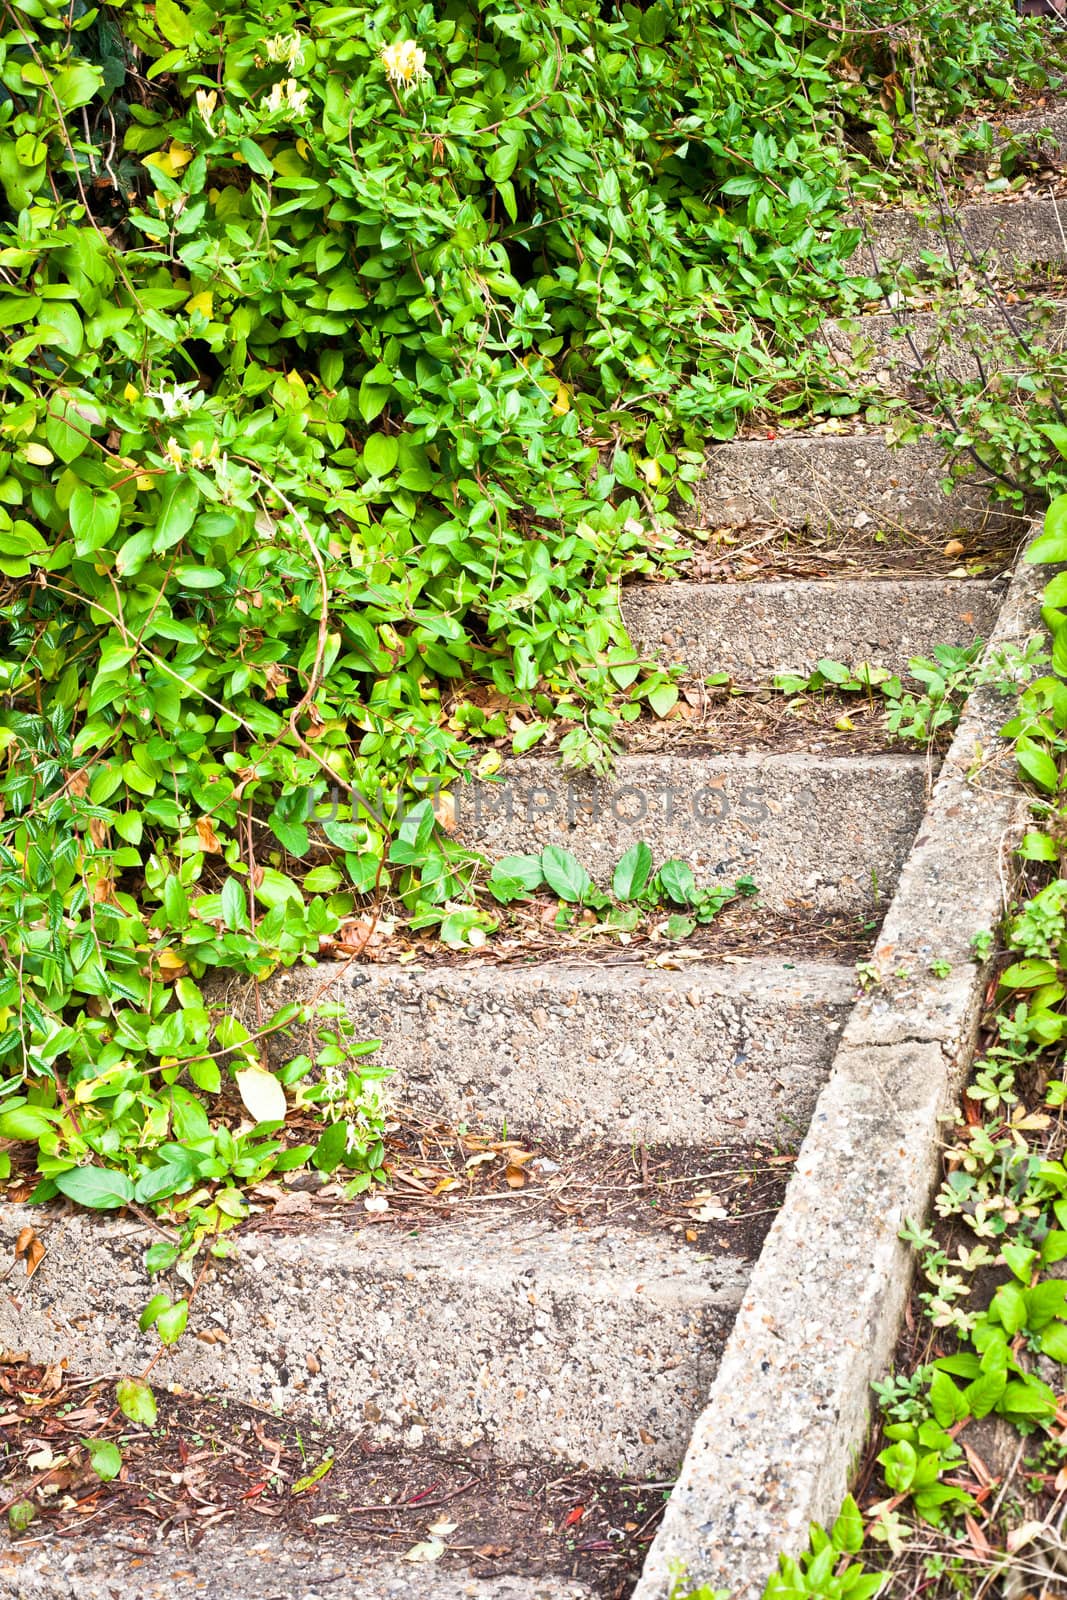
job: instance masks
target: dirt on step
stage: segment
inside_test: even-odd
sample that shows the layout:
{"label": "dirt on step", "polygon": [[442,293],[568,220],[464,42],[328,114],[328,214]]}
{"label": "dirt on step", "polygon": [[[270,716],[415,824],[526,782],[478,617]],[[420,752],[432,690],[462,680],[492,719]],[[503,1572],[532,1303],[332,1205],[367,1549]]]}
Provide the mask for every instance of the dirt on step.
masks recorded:
{"label": "dirt on step", "polygon": [[[426,1444],[406,1449],[378,1447],[363,1436],[284,1420],[263,1409],[157,1387],[158,1419],[152,1428],[133,1424],[117,1410],[113,1383],[85,1380],[59,1366],[45,1367],[9,1353],[0,1358],[0,1483],[6,1503],[29,1501],[35,1514],[14,1548],[51,1547],[59,1560],[70,1538],[107,1532],[135,1561],[167,1541],[180,1561],[214,1527],[238,1540],[281,1530],[322,1545],[324,1552],[373,1552],[412,1560],[412,1593],[433,1570],[465,1569],[483,1580],[510,1573],[581,1577],[607,1600],[629,1595],[657,1526],[670,1486],[669,1481],[624,1481],[538,1458],[503,1464],[482,1446],[463,1453],[443,1453]],[[85,1439],[114,1442],[123,1458],[117,1477],[103,1483],[90,1465]]]}

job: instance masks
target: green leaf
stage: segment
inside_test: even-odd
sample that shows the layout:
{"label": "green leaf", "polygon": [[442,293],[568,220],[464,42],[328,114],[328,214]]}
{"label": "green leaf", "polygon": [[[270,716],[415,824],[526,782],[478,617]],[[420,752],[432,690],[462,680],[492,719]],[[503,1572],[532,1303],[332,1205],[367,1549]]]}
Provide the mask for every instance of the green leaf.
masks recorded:
{"label": "green leaf", "polygon": [[1067,1364],[1067,1322],[1061,1321],[1055,1321],[1048,1326],[1042,1334],[1040,1340],[1042,1352],[1056,1362]]}
{"label": "green leaf", "polygon": [[173,45],[180,47],[188,46],[194,38],[194,29],[190,17],[172,0],[155,0],[154,12],[157,24],[165,39]]}
{"label": "green leaf", "polygon": [[127,1378],[119,1380],[116,1386],[116,1400],[120,1409],[129,1420],[150,1427],[154,1426],[157,1420],[157,1408],[154,1394],[150,1387],[141,1380]]}
{"label": "green leaf", "polygon": [[831,1540],[834,1550],[838,1552],[857,1553],[861,1550],[864,1538],[864,1527],[863,1518],[853,1497],[849,1494],[845,1499],[840,1513],[831,1530]]}
{"label": "green leaf", "polygon": [[1046,793],[1055,793],[1059,785],[1059,772],[1056,764],[1048,752],[1029,739],[1021,738],[1016,742],[1016,758],[1022,773]]}
{"label": "green leaf", "polygon": [[569,903],[580,903],[595,891],[595,886],[587,871],[572,853],[558,846],[547,846],[541,851],[540,862],[545,882],[560,899]]}
{"label": "green leaf", "polygon": [[152,547],[155,552],[160,553],[167,550],[180,541],[192,529],[199,503],[199,492],[195,482],[188,476],[175,474],[169,479],[164,489],[162,505],[158,519]]}
{"label": "green leaf", "polygon": [[647,696],[648,702],[657,717],[664,718],[678,702],[679,692],[677,685],[670,683],[664,683],[651,690]]}
{"label": "green leaf", "polygon": [[116,493],[79,484],[72,496],[69,508],[69,519],[79,555],[93,553],[107,543],[118,528],[122,507],[121,500]]}
{"label": "green leaf", "polygon": [[613,892],[620,901],[627,901],[639,898],[646,888],[652,869],[653,860],[650,847],[643,841],[637,841],[622,857],[616,867],[613,877]]}
{"label": "green leaf", "polygon": [[368,470],[374,477],[384,477],[396,466],[399,455],[399,441],[396,436],[375,433],[369,436],[364,444],[363,457]]}
{"label": "green leaf", "polygon": [[134,1185],[125,1174],[95,1166],[73,1168],[55,1175],[54,1181],[61,1192],[76,1203],[88,1208],[104,1210],[121,1208],[134,1198]]}
{"label": "green leaf", "polygon": [[161,1292],[152,1297],[142,1311],[138,1325],[141,1332],[146,1332],[153,1324],[162,1312],[171,1305],[170,1297],[166,1294]]}
{"label": "green leaf", "polygon": [[492,871],[492,878],[517,880],[528,891],[533,892],[541,886],[544,877],[540,855],[525,854],[505,856],[496,862]]}
{"label": "green leaf", "polygon": [[1047,833],[1032,831],[1026,834],[1018,848],[1018,853],[1022,859],[1033,860],[1054,861],[1058,859],[1058,848],[1054,840]]}
{"label": "green leaf", "polygon": [[685,862],[679,859],[671,859],[661,866],[656,876],[656,884],[663,895],[675,904],[683,906],[691,905],[696,897],[696,884],[692,868]]}
{"label": "green leaf", "polygon": [[253,172],[267,179],[274,179],[274,169],[271,161],[259,145],[249,138],[245,137],[238,141],[238,149]]}
{"label": "green leaf", "polygon": [[182,1299],[160,1312],[155,1321],[156,1332],[164,1346],[170,1346],[177,1342],[186,1328],[188,1318],[189,1304],[186,1299]]}
{"label": "green leaf", "polygon": [[101,1439],[84,1438],[80,1441],[88,1450],[91,1468],[102,1481],[107,1482],[115,1478],[121,1469],[122,1463],[122,1455],[120,1449],[113,1441]]}
{"label": "green leaf", "polygon": [[55,1114],[50,1114],[42,1108],[28,1106],[14,1107],[0,1113],[0,1138],[24,1141],[35,1141],[51,1129],[55,1118]]}

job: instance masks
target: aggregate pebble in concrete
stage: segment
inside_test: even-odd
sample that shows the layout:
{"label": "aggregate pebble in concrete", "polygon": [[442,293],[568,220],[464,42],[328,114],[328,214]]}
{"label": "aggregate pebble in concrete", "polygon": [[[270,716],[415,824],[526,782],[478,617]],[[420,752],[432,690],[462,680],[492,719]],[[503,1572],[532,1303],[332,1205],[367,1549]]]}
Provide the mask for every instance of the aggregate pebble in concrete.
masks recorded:
{"label": "aggregate pebble in concrete", "polygon": [[755,877],[763,905],[773,910],[865,911],[892,887],[921,817],[928,769],[925,758],[902,754],[835,757],[756,751],[723,756],[634,756],[619,758],[612,781],[568,775],[543,759],[505,762],[499,782],[455,787],[457,839],[492,858],[559,845],[572,851],[598,883],[607,884],[620,857],[637,840],[647,841],[658,863],[673,857],[686,859],[701,882],[725,882],[745,874]]}
{"label": "aggregate pebble in concrete", "polygon": [[[536,1453],[611,1471],[663,1476],[681,1457],[751,1269],[738,1258],[702,1260],[668,1232],[563,1225],[531,1216],[504,1222],[499,1205],[481,1221],[459,1220],[418,1232],[389,1220],[359,1228],[323,1227],[297,1234],[243,1232],[237,1259],[213,1265],[195,1303],[192,1328],[168,1357],[167,1378],[194,1390],[312,1414],[324,1422],[414,1446],[424,1436],[449,1449],[488,1441],[504,1459]],[[153,1233],[115,1221],[11,1206],[3,1219],[8,1252],[21,1226],[32,1222],[48,1248],[44,1262],[29,1282],[9,1281],[0,1305],[0,1346],[31,1351],[38,1362],[66,1359],[81,1374],[137,1373],[153,1349],[136,1324],[151,1291],[142,1261]],[[197,1329],[223,1335],[219,1343],[198,1340]]]}
{"label": "aggregate pebble in concrete", "polygon": [[584,1583],[563,1578],[502,1575],[483,1579],[454,1568],[408,1564],[396,1557],[370,1554],[329,1541],[314,1542],[265,1529],[260,1535],[235,1537],[231,1527],[210,1531],[190,1550],[180,1533],[168,1542],[145,1543],[143,1555],[131,1539],[103,1533],[67,1538],[47,1547],[28,1539],[0,1549],[0,1597],[4,1600],[188,1600],[414,1600],[562,1600],[594,1600],[594,1591]]}
{"label": "aggregate pebble in concrete", "polygon": [[872,273],[872,247],[879,274],[897,263],[920,268],[922,254],[929,251],[948,262],[950,250],[958,265],[971,267],[975,257],[982,257],[986,266],[1008,271],[1042,263],[1058,263],[1067,259],[1067,231],[1057,198],[1033,197],[1013,203],[976,202],[962,205],[953,213],[954,222],[946,228],[936,204],[931,204],[925,216],[898,207],[869,213],[858,219],[871,243],[862,242],[848,265],[857,273]]}
{"label": "aggregate pebble in concrete", "polygon": [[891,448],[882,434],[821,435],[796,432],[771,440],[739,440],[709,449],[703,478],[694,486],[695,505],[681,510],[681,519],[705,528],[768,522],[799,529],[929,534],[973,533],[978,525],[997,530],[1016,528],[1018,519],[990,501],[990,485],[979,476],[959,481],[947,497],[941,487],[948,474],[943,450],[931,440]]}
{"label": "aggregate pebble in concrete", "polygon": [[[1000,310],[973,306],[950,308],[952,319],[942,330],[936,313],[901,309],[870,314],[847,321],[829,321],[819,329],[819,339],[826,344],[840,369],[849,374],[860,372],[899,392],[908,389],[922,365],[928,362],[940,379],[975,380],[980,377],[979,364],[986,377],[995,372],[1027,370],[1033,365],[1025,345],[1061,352],[1067,343],[1067,305],[1060,303],[1048,306],[1014,305],[1009,313],[1014,330]],[[1014,329],[1021,333],[1025,343],[1016,343]]]}
{"label": "aggregate pebble in concrete", "polygon": [[[971,936],[996,918],[1010,884],[1010,850],[1024,823],[1027,799],[1013,785],[1010,761],[997,736],[1005,704],[986,692],[972,696],[953,742],[872,958],[870,971],[878,986],[855,1007],[804,1143],[782,1208],[772,1227],[633,1600],[666,1600],[675,1566],[683,1564],[689,1581],[728,1585],[736,1600],[756,1600],[781,1551],[797,1554],[811,1521],[828,1522],[838,1511],[869,1419],[869,1382],[883,1374],[891,1356],[909,1288],[913,1260],[897,1236],[903,1220],[923,1217],[937,1173],[943,1118],[954,1106],[969,1059],[987,974],[971,958]],[[1040,576],[1020,565],[994,633],[993,645],[1024,641],[1039,625]],[[943,960],[950,965],[944,980],[929,968]]]}
{"label": "aggregate pebble in concrete", "polygon": [[930,654],[936,645],[970,645],[976,637],[988,637],[1004,589],[979,580],[909,579],[752,582],[735,584],[688,582],[635,586],[622,592],[623,618],[638,650],[671,663],[684,663],[694,673],[728,672],[740,681],[765,681],[778,671],[811,672],[820,659],[829,658],[853,665],[864,662],[905,673],[910,657]]}
{"label": "aggregate pebble in concrete", "polygon": [[[649,970],[640,964],[572,966],[557,961],[524,968],[484,962],[419,971],[391,964],[344,966],[322,998],[345,1007],[361,1036],[382,1039],[380,1060],[396,1074],[390,1084],[403,1102],[425,1114],[484,1129],[517,1128],[529,1137],[545,1133],[706,1146],[767,1139],[795,1141],[801,1138],[829,1065],[856,983],[853,969],[827,962],[767,960],[683,971]],[[265,1010],[317,995],[330,972],[320,964],[277,974],[261,991]],[[297,1031],[291,1037],[271,1036],[274,1058],[287,1060],[306,1047]]]}

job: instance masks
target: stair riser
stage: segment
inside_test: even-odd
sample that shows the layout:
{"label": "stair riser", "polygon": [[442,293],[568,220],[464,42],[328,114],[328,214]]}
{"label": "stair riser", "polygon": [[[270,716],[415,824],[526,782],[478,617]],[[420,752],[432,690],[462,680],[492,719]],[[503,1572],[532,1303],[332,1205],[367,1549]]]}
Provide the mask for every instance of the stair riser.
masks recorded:
{"label": "stair riser", "polygon": [[[840,370],[851,377],[876,378],[899,393],[909,390],[926,362],[940,381],[979,381],[979,364],[986,377],[1000,372],[1030,370],[1032,363],[1024,344],[1016,344],[1012,329],[1001,311],[959,307],[950,323],[942,326],[934,313],[899,311],[826,324],[819,332]],[[1060,305],[1044,311],[1016,306],[1009,313],[1016,328],[1035,352],[1042,350],[1062,351],[1067,343],[1067,309]]]}
{"label": "stair riser", "polygon": [[778,671],[811,672],[819,660],[828,657],[852,665],[865,662],[903,673],[911,656],[929,655],[937,645],[966,645],[989,634],[1000,594],[986,583],[963,580],[887,580],[721,584],[677,582],[659,586],[636,586],[623,593],[623,618],[638,650],[672,664],[683,663],[696,675],[726,670],[740,683],[766,682]]}
{"label": "stair riser", "polygon": [[456,838],[492,859],[558,844],[574,853],[599,885],[610,885],[613,869],[626,850],[638,840],[647,841],[657,862],[681,857],[694,869],[698,883],[725,882],[747,873],[756,879],[763,907],[776,911],[866,912],[891,889],[923,807],[927,763],[915,756],[873,756],[832,760],[810,756],[753,754],[722,757],[632,757],[620,759],[612,781],[567,776],[546,762],[519,761],[505,767],[501,784],[480,783],[456,790]]}
{"label": "stair riser", "polygon": [[[706,1394],[748,1275],[747,1263],[703,1262],[668,1235],[563,1228],[552,1233],[532,1219],[504,1237],[490,1226],[442,1224],[414,1234],[389,1222],[354,1233],[323,1229],[303,1236],[245,1235],[239,1257],[212,1270],[197,1297],[193,1325],[226,1337],[210,1346],[190,1332],[168,1358],[167,1378],[203,1393],[309,1413],[327,1424],[363,1430],[372,1438],[464,1448],[486,1441],[506,1460],[539,1453],[605,1470],[661,1476],[677,1465]],[[113,1224],[23,1213],[46,1238],[48,1255],[31,1283],[10,1288],[0,1305],[0,1342],[45,1362],[67,1358],[82,1376],[140,1371],[155,1340],[137,1335],[137,1318],[150,1292],[140,1263],[151,1234]]]}
{"label": "stair riser", "polygon": [[[549,966],[525,970],[484,965],[423,972],[365,966],[343,969],[322,999],[343,1005],[361,1036],[382,1040],[381,1062],[392,1069],[391,1091],[419,1114],[497,1134],[505,1127],[526,1139],[605,1138],[618,1145],[637,1142],[703,1146],[771,1141],[792,1145],[803,1135],[855,988],[854,974],[839,965],[796,962],[795,966],[722,968],[718,973],[649,971],[636,964],[622,968]],[[317,995],[329,971],[320,966],[277,975],[262,995],[268,1009]],[[280,1062],[304,1050],[306,1041],[296,1034],[271,1040],[272,1059]]]}

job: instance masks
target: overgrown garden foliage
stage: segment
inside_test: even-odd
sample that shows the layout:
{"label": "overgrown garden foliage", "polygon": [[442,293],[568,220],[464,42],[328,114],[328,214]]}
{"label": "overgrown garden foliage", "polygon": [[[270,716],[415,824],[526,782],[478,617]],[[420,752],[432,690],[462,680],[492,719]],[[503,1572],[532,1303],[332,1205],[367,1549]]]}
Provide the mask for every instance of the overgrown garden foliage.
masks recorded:
{"label": "overgrown garden foliage", "polygon": [[[277,1137],[286,1102],[319,1105],[327,1122],[315,1159],[370,1173],[381,1159],[374,1087],[339,1031],[274,1079],[245,1027],[210,1011],[203,983],[218,973],[258,976],[316,951],[365,897],[390,894],[425,928],[457,915],[478,869],[435,838],[428,800],[399,827],[353,812],[343,795],[353,783],[396,804],[493,762],[477,740],[510,732],[517,753],[547,740],[577,765],[604,760],[617,700],[668,707],[672,688],[633,658],[618,617],[618,581],[670,556],[668,495],[698,473],[702,449],[766,405],[783,417],[856,404],[799,378],[796,353],[841,285],[857,234],[840,223],[847,203],[845,130],[863,124],[887,161],[913,102],[947,113],[1043,79],[1031,32],[998,0],[975,18],[939,1],[920,15],[882,0],[860,12],[746,3],[363,5],[155,2],[87,9],[82,0],[8,0],[0,49],[0,353],[4,390],[0,490],[2,820],[0,824],[1,1136],[36,1143],[42,1185],[98,1207],[177,1196],[193,1232],[217,1231],[242,1213],[232,1182],[309,1158]],[[224,1114],[232,1075],[258,1130],[235,1138]]]}

